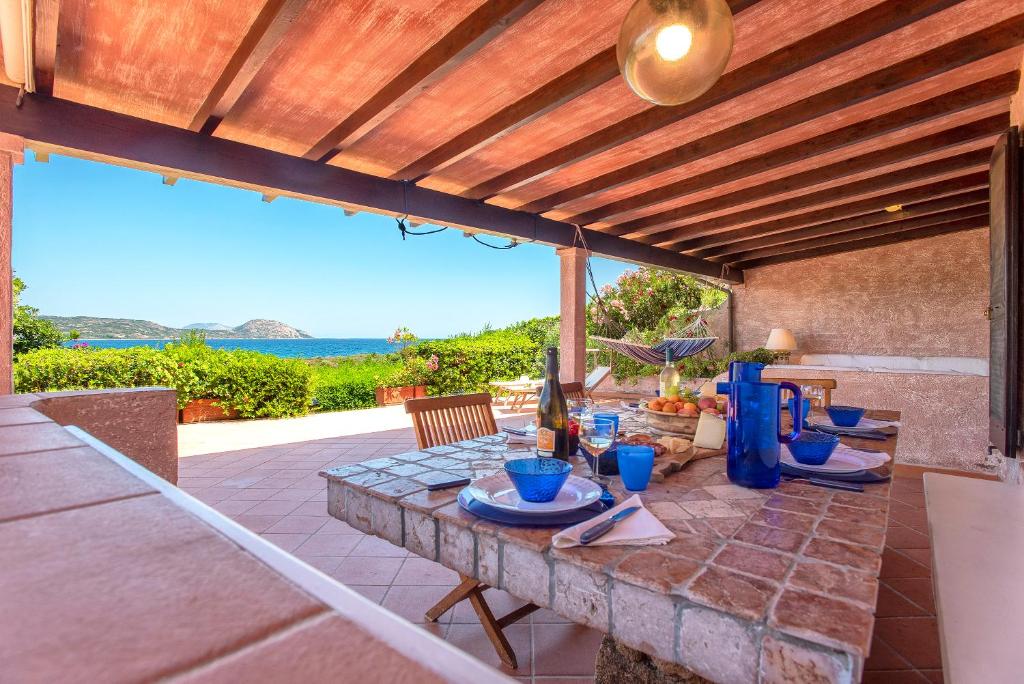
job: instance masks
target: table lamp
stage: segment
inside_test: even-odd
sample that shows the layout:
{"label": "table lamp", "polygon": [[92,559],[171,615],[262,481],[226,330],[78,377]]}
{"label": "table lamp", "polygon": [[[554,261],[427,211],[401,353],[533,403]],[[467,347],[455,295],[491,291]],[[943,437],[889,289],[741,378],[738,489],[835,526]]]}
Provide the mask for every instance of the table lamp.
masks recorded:
{"label": "table lamp", "polygon": [[772,329],[765,344],[765,348],[771,351],[775,352],[776,361],[782,363],[789,363],[790,359],[790,352],[797,350],[797,342],[791,330],[787,329],[776,328]]}

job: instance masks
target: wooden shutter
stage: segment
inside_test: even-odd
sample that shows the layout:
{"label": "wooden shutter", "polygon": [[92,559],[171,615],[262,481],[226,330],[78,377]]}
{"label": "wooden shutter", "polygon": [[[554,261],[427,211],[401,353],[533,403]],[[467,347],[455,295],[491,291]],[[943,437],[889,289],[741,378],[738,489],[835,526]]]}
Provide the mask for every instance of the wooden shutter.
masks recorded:
{"label": "wooden shutter", "polygon": [[994,149],[990,169],[990,362],[989,393],[990,397],[989,436],[991,444],[1005,456],[1015,458],[1021,445],[1020,432],[1021,404],[1021,330],[1022,276],[1022,201],[1024,197],[1022,185],[1021,143],[1018,128],[1011,128],[999,138]]}

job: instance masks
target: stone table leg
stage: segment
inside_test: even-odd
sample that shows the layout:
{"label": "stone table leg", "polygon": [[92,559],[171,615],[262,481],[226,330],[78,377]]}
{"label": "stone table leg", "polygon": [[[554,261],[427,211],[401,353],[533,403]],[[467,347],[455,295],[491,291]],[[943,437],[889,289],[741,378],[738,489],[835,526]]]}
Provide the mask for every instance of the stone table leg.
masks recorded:
{"label": "stone table leg", "polygon": [[666,662],[627,646],[606,635],[603,640],[597,656],[595,672],[596,684],[704,684],[710,682],[681,666]]}

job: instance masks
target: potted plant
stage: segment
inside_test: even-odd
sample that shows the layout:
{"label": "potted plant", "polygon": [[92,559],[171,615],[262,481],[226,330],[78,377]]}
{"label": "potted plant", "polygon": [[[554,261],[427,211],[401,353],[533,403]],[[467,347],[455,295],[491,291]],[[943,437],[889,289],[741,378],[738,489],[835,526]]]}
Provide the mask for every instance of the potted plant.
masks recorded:
{"label": "potted plant", "polygon": [[376,400],[378,405],[383,406],[403,403],[405,399],[427,397],[426,386],[430,374],[437,370],[439,363],[437,355],[432,355],[429,360],[414,356],[409,356],[403,359],[402,367],[391,374],[378,378],[378,385],[376,389]]}

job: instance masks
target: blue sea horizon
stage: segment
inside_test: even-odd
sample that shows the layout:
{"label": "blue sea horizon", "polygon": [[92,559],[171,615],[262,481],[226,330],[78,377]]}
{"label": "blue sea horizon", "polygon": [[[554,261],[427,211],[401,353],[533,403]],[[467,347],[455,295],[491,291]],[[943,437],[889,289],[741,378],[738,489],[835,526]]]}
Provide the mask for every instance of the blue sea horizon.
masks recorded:
{"label": "blue sea horizon", "polygon": [[[206,341],[213,348],[229,350],[242,349],[270,354],[284,358],[307,358],[349,356],[364,354],[385,354],[397,351],[402,347],[397,344],[389,344],[385,338],[314,338],[292,339],[251,339],[217,338],[208,337]],[[75,344],[86,343],[91,347],[104,348],[127,348],[141,346],[156,348],[163,348],[171,339],[82,339],[67,342],[65,346],[70,347]]]}

